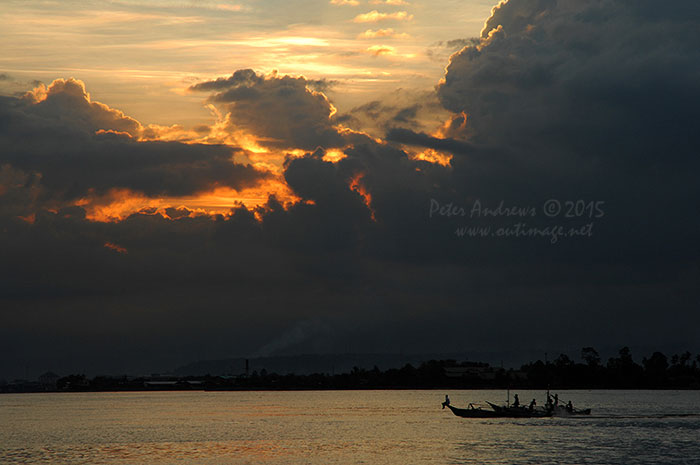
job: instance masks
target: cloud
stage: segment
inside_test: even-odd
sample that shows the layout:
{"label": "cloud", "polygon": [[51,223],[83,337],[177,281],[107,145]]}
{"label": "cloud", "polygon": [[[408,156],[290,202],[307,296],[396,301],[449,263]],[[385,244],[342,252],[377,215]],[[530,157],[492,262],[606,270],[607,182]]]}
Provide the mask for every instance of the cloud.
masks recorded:
{"label": "cloud", "polygon": [[335,113],[335,109],[324,94],[309,87],[328,88],[329,81],[307,81],[305,77],[280,76],[273,74],[265,76],[250,70],[238,70],[230,78],[223,78],[194,85],[191,89],[197,91],[216,91],[208,99],[215,104],[221,106],[227,117],[226,121],[228,129],[233,132],[239,130],[255,135],[259,144],[270,148],[312,150],[321,145],[327,147],[340,147],[346,144],[346,140],[333,123],[331,117]]}
{"label": "cloud", "polygon": [[357,36],[358,39],[363,39],[386,38],[405,39],[410,38],[410,35],[406,33],[397,33],[394,29],[390,28],[382,29],[375,30],[369,29]]}
{"label": "cloud", "polygon": [[409,14],[405,11],[401,11],[393,13],[381,13],[376,10],[369,11],[371,12],[358,15],[353,19],[354,22],[359,23],[370,23],[390,20],[401,21],[410,21],[413,19],[413,15]]}
{"label": "cloud", "polygon": [[330,3],[335,5],[344,6],[358,6],[360,1],[356,0],[330,0]]}
{"label": "cloud", "polygon": [[476,46],[480,42],[478,38],[469,38],[465,39],[456,39],[445,41],[440,41],[427,48],[426,54],[431,60],[442,63],[448,61],[451,55],[468,46]]}
{"label": "cloud", "polygon": [[[695,206],[699,193],[687,174],[700,171],[695,149],[700,141],[694,129],[699,119],[692,103],[700,97],[700,84],[693,78],[700,70],[697,50],[691,45],[700,37],[695,20],[685,19],[697,8],[689,2],[680,2],[675,8],[652,10],[649,2],[626,2],[624,9],[615,1],[588,3],[511,0],[498,4],[476,43],[469,44],[451,58],[437,92],[443,106],[454,114],[439,138],[402,131],[392,131],[389,138],[466,155],[454,159],[454,176],[466,187],[462,195],[476,197],[532,199],[545,192],[556,192],[558,196],[604,199],[616,209],[601,226],[610,234],[622,234],[598,250],[629,260],[645,261],[651,270],[654,262],[662,259],[658,247],[675,256],[679,267],[698,252],[688,232],[698,227],[696,220],[685,219],[682,211]],[[662,211],[663,220],[647,222],[649,211]],[[675,238],[673,247],[665,241],[669,234]],[[644,230],[632,226],[644,220]],[[685,207],[665,209],[664,204]]]}
{"label": "cloud", "polygon": [[216,4],[216,9],[225,11],[236,12],[244,11],[246,8],[245,6],[238,4]]}
{"label": "cloud", "polygon": [[372,4],[382,4],[398,6],[408,5],[411,3],[409,3],[404,0],[370,0],[371,5]]}
{"label": "cloud", "polygon": [[324,93],[329,91],[339,84],[339,81],[335,80],[331,80],[326,78],[319,79],[311,80],[307,79],[306,86],[311,90]]}
{"label": "cloud", "polygon": [[140,123],[134,119],[127,116],[119,110],[113,109],[99,102],[93,102],[88,94],[82,81],[71,79],[58,79],[52,82],[48,87],[41,85],[24,95],[23,99],[34,104],[26,107],[27,113],[40,117],[57,121],[69,120],[74,127],[93,132],[101,129],[127,133],[132,136],[137,137],[143,129]]}
{"label": "cloud", "polygon": [[405,144],[445,151],[456,154],[474,154],[479,152],[472,145],[466,142],[447,138],[439,138],[428,135],[424,133],[418,133],[408,129],[395,127],[388,130],[386,137],[388,140]]}
{"label": "cloud", "polygon": [[399,89],[391,93],[383,95],[378,99],[353,108],[345,113],[334,116],[335,120],[350,128],[366,131],[374,136],[383,138],[388,129],[399,127],[429,131],[444,118],[449,115],[441,106],[434,91],[418,92],[414,90]]}
{"label": "cloud", "polygon": [[400,110],[394,115],[393,119],[395,122],[404,123],[415,124],[415,120],[418,112],[421,108],[421,104],[417,104],[404,108]]}
{"label": "cloud", "polygon": [[383,45],[375,45],[367,48],[366,51],[371,54],[375,56],[386,55],[396,55],[396,50],[394,47]]}
{"label": "cloud", "polygon": [[240,86],[252,86],[264,82],[265,79],[263,75],[258,75],[253,69],[243,69],[235,71],[229,78],[218,78],[213,81],[207,81],[190,86],[190,90],[195,91],[217,91]]}
{"label": "cloud", "polygon": [[69,200],[83,197],[89,194],[103,194],[115,189],[126,189],[141,193],[146,196],[169,196],[188,195],[218,186],[241,188],[254,185],[270,175],[247,166],[232,163],[233,151],[230,147],[155,141],[148,142],[137,140],[145,129],[139,122],[108,106],[91,100],[82,82],[72,79],[58,79],[46,87],[40,87],[22,97],[0,97],[0,139],[3,149],[0,153],[0,166],[5,165],[29,175],[37,175],[39,184],[48,198]]}
{"label": "cloud", "polygon": [[[612,137],[626,136],[631,141],[632,132],[644,133],[644,127],[657,125],[670,112],[689,112],[686,98],[695,94],[697,88],[688,78],[696,68],[689,58],[695,54],[688,45],[697,34],[688,30],[686,22],[677,23],[667,12],[651,15],[645,2],[620,9],[611,1],[576,5],[568,3],[554,6],[548,2],[511,1],[500,3],[486,23],[478,44],[468,46],[450,60],[444,80],[439,87],[439,95],[445,107],[454,112],[467,111],[474,128],[484,137],[507,137],[513,140],[532,136],[533,131],[548,131],[561,134],[563,142],[570,133],[582,130]],[[688,2],[680,2],[672,11],[692,10]],[[505,125],[509,128],[506,135],[496,129]]]}

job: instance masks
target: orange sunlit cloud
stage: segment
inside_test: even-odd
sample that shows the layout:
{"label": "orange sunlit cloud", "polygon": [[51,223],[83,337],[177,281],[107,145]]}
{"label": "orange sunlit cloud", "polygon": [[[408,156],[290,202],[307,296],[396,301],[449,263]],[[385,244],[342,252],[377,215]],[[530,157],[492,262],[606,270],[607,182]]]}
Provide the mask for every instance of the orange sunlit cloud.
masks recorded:
{"label": "orange sunlit cloud", "polygon": [[387,20],[404,21],[410,21],[413,19],[413,15],[409,14],[405,11],[401,11],[393,13],[381,13],[376,10],[373,10],[370,12],[358,15],[353,19],[353,22],[360,23],[367,23],[383,21]]}
{"label": "orange sunlit cloud", "polygon": [[372,197],[368,190],[364,186],[361,182],[365,174],[360,172],[355,175],[351,178],[349,182],[349,186],[350,190],[354,191],[362,197],[363,201],[369,210],[372,221],[376,222],[375,212],[372,206]]}
{"label": "orange sunlit cloud", "polygon": [[414,160],[419,160],[441,165],[446,167],[450,166],[453,156],[446,152],[439,151],[429,148],[428,148],[420,152],[414,154],[410,154],[409,157]]}
{"label": "orange sunlit cloud", "polygon": [[225,11],[238,12],[244,10],[244,6],[237,4],[216,4],[216,9]]}
{"label": "orange sunlit cloud", "polygon": [[249,209],[262,206],[267,202],[270,195],[274,195],[283,205],[296,203],[301,201],[281,179],[269,179],[257,186],[238,190],[226,187],[218,187],[210,191],[199,194],[195,196],[174,198],[162,198],[164,205],[176,205],[205,212],[209,214],[230,214],[230,209],[242,204]]}
{"label": "orange sunlit cloud", "polygon": [[394,47],[383,45],[376,45],[366,48],[366,52],[371,54],[375,56],[388,55],[396,55],[396,50]]}
{"label": "orange sunlit cloud", "polygon": [[36,214],[34,213],[29,214],[24,216],[18,216],[19,219],[29,224],[34,224],[36,221]]}
{"label": "orange sunlit cloud", "polygon": [[[82,81],[71,79],[66,80],[58,79],[47,86],[41,85],[24,96],[36,103],[43,101],[54,92],[68,91],[81,98],[106,118],[106,124],[116,124],[120,128],[126,124],[126,131],[114,129],[97,129],[96,134],[113,134],[131,138],[138,142],[153,141],[177,141],[190,144],[222,144],[232,146],[231,162],[250,165],[260,170],[272,173],[273,177],[248,188],[237,190],[228,187],[213,185],[209,191],[182,197],[152,197],[124,188],[114,188],[106,192],[89,191],[86,195],[71,204],[85,209],[87,220],[95,222],[119,222],[136,213],[156,214],[172,219],[168,212],[179,208],[183,209],[184,216],[217,215],[231,215],[231,209],[242,205],[251,210],[258,209],[267,203],[269,196],[274,195],[284,206],[301,201],[284,182],[282,175],[285,160],[305,156],[309,151],[298,149],[274,149],[265,146],[266,140],[230,125],[229,114],[224,115],[211,104],[209,108],[216,120],[213,124],[190,130],[180,125],[151,125],[145,126],[121,112],[99,102],[92,101]],[[371,207],[371,196],[361,183],[361,175],[352,180],[350,188],[361,195],[374,217],[374,213]],[[336,163],[347,158],[343,148],[330,148],[326,150],[322,158],[325,162]],[[342,135],[365,134],[337,125],[335,129]],[[29,215],[22,220],[32,223],[37,216]],[[330,113],[329,119],[336,110],[329,101]],[[377,54],[387,53],[378,49]],[[373,139],[378,143],[383,143],[378,139]]]}
{"label": "orange sunlit cloud", "polygon": [[128,254],[128,250],[125,248],[114,243],[110,242],[104,242],[103,247],[110,249],[118,253],[123,254]]}
{"label": "orange sunlit cloud", "polygon": [[102,195],[91,193],[75,202],[74,205],[82,207],[86,213],[86,220],[98,222],[111,222],[120,221],[132,214],[150,208],[158,208],[160,203],[159,199],[150,198],[127,189],[112,189],[107,193]]}
{"label": "orange sunlit cloud", "polygon": [[406,33],[398,33],[392,28],[387,28],[385,29],[381,29],[375,30],[369,29],[362,33],[357,36],[358,39],[370,39],[383,37],[390,38],[402,39],[406,39],[412,37]]}
{"label": "orange sunlit cloud", "polygon": [[467,129],[468,115],[463,111],[457,114],[453,114],[446,120],[431,134],[433,137],[442,138],[455,137],[455,135],[462,135],[466,134]]}
{"label": "orange sunlit cloud", "polygon": [[323,161],[332,163],[336,163],[348,157],[343,151],[336,149],[331,149],[326,151],[322,158]]}
{"label": "orange sunlit cloud", "polygon": [[166,218],[170,218],[166,210],[170,208],[187,209],[187,214],[181,216],[220,215],[227,215],[231,214],[231,209],[242,205],[249,209],[257,208],[265,205],[270,195],[274,195],[283,205],[293,204],[301,201],[284,182],[278,179],[269,179],[256,186],[237,190],[227,187],[214,187],[209,191],[190,196],[151,198],[127,189],[114,189],[105,194],[99,195],[94,193],[78,200],[73,204],[83,208],[86,212],[86,219],[95,222],[116,222],[121,221],[133,214],[140,213],[159,214]]}

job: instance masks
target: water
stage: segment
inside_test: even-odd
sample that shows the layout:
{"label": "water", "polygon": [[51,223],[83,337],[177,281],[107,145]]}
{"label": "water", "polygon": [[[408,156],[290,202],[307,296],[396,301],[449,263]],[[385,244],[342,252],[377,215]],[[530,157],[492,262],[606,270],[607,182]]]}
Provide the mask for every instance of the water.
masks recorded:
{"label": "water", "polygon": [[[321,464],[577,464],[700,464],[700,391],[559,391],[560,399],[573,400],[575,406],[593,408],[592,417],[523,419],[462,419],[439,407],[448,392],[454,406],[463,407],[469,402],[489,400],[501,403],[506,399],[503,391],[309,391],[303,392],[159,392],[137,393],[80,393],[0,395],[0,464],[20,464],[291,464],[298,463]],[[543,392],[519,391],[522,403],[536,397],[541,405]]]}

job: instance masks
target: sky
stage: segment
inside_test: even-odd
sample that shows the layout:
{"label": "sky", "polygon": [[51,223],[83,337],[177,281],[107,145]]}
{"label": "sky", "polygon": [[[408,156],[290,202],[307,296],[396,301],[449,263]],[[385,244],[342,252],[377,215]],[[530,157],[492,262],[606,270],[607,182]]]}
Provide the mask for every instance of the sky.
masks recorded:
{"label": "sky", "polygon": [[310,353],[428,353],[470,351],[576,351],[585,346],[696,351],[700,349],[698,128],[700,92],[699,7],[690,0],[663,6],[649,0],[404,1],[400,0],[216,1],[9,1],[0,3],[0,227],[0,379],[44,372],[135,373],[167,370],[194,360]]}

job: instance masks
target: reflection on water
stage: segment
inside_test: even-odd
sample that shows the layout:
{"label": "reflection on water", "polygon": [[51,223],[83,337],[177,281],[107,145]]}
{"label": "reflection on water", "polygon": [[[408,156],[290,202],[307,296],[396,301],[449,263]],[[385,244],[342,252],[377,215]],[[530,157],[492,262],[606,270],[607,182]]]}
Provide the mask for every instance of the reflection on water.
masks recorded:
{"label": "reflection on water", "polygon": [[[573,400],[575,406],[593,408],[592,417],[519,419],[462,419],[439,407],[447,392],[456,406],[465,406],[470,402],[490,400],[500,404],[505,396],[502,391],[330,391],[322,392],[205,392],[14,394],[0,396],[0,464],[119,464],[368,463],[541,464],[565,463],[624,464],[700,464],[700,393],[696,391],[560,391],[560,398]],[[521,391],[521,399],[543,398],[543,392]]]}

